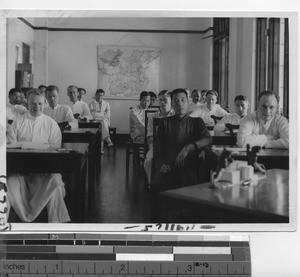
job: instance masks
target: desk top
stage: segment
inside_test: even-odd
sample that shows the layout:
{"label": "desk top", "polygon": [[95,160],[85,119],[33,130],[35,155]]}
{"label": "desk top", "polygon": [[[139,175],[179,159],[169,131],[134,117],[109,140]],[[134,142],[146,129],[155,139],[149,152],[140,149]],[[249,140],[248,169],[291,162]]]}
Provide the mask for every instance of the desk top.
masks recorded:
{"label": "desk top", "polygon": [[[276,156],[283,157],[288,157],[289,155],[289,149],[283,149],[271,148],[273,149],[267,148],[269,149],[262,149],[256,154],[259,156],[263,156],[278,157]],[[213,148],[214,151],[219,152],[221,153],[223,150],[223,148],[226,148],[233,152],[233,156],[245,156],[247,155],[246,148],[243,150],[239,150],[243,148],[239,148],[236,146],[233,147],[228,145],[219,145],[215,147],[218,148],[216,149],[222,148],[222,150],[214,150]],[[236,151],[235,149],[236,147]]]}
{"label": "desk top", "polygon": [[73,128],[70,130],[64,130],[62,134],[64,135],[65,134],[78,134],[89,133],[93,133],[95,134],[100,131],[99,130],[98,128]]}
{"label": "desk top", "polygon": [[89,143],[77,143],[69,142],[67,143],[62,143],[62,147],[58,149],[57,148],[41,149],[6,149],[7,153],[46,153],[44,154],[51,153],[53,154],[58,153],[56,154],[63,153],[74,153],[85,154],[87,151]]}
{"label": "desk top", "polygon": [[280,169],[272,169],[267,171],[267,177],[259,181],[257,185],[245,186],[236,185],[231,187],[221,188],[215,189],[209,188],[210,183],[205,183],[162,192],[162,195],[207,205],[224,209],[237,210],[235,211],[246,210],[251,212],[278,215],[288,217],[289,215],[289,171]]}

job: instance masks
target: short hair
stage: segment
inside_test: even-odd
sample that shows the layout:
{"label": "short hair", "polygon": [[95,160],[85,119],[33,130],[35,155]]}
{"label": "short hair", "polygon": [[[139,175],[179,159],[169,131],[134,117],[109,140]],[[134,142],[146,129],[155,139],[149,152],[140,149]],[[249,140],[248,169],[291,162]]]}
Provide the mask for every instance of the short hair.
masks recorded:
{"label": "short hair", "polygon": [[97,89],[95,93],[95,95],[96,95],[100,93],[106,94],[105,93],[105,91],[104,90],[100,88],[101,89]]}
{"label": "short hair", "polygon": [[16,88],[11,88],[9,91],[9,98],[11,96],[16,92],[22,92]]}
{"label": "short hair", "polygon": [[86,90],[83,88],[78,88],[78,92],[81,90],[85,91],[84,92],[84,94],[86,94]]}
{"label": "short hair", "polygon": [[204,93],[206,94],[208,90],[206,89],[202,89],[201,92],[201,94]]}
{"label": "short hair", "polygon": [[78,87],[74,85],[69,85],[67,88],[67,92],[70,88],[75,87],[77,90],[78,92]]}
{"label": "short hair", "polygon": [[149,91],[150,97],[155,97],[156,100],[157,96],[153,91]]}
{"label": "short hair", "polygon": [[276,98],[278,105],[280,101],[280,98],[278,94],[276,92],[272,91],[263,91],[259,93],[258,98],[258,102],[259,102],[262,96],[272,96],[272,95]]}
{"label": "short hair", "polygon": [[235,97],[234,102],[238,101],[242,101],[249,102],[248,98],[246,96],[242,95],[239,95]]}
{"label": "short hair", "polygon": [[187,89],[180,88],[176,88],[178,89],[174,89],[171,93],[171,99],[173,99],[174,95],[180,93],[184,93],[188,99],[188,94],[186,90]]}
{"label": "short hair", "polygon": [[48,88],[44,85],[40,85],[39,87],[38,85],[38,89],[45,88],[45,89]]}
{"label": "short hair", "polygon": [[214,90],[208,90],[206,93],[206,98],[208,95],[212,95],[216,96],[217,99],[218,97],[218,92]]}
{"label": "short hair", "polygon": [[158,96],[165,95],[167,95],[165,96],[169,98],[170,96],[170,91],[168,90],[163,90],[159,92],[158,95]]}
{"label": "short hair", "polygon": [[33,88],[29,90],[28,90],[26,94],[26,97],[28,100],[31,95],[42,96],[44,97],[44,94],[40,92],[41,91],[37,88]]}
{"label": "short hair", "polygon": [[140,94],[140,98],[138,99],[142,100],[145,96],[146,97],[151,95],[146,91],[142,91]]}
{"label": "short hair", "polygon": [[191,94],[192,96],[194,92],[200,93],[200,90],[198,89],[194,89]]}
{"label": "short hair", "polygon": [[59,88],[57,86],[53,85],[48,85],[50,86],[46,87],[46,92],[45,90],[46,94],[48,92],[52,92],[56,90],[59,94]]}

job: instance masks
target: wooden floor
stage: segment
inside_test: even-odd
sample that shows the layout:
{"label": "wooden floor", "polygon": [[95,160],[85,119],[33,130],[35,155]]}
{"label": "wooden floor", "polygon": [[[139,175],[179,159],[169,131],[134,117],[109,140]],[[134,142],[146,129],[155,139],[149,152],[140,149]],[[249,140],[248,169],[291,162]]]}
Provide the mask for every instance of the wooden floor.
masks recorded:
{"label": "wooden floor", "polygon": [[146,223],[151,221],[151,214],[150,210],[151,204],[151,199],[149,193],[145,188],[144,179],[144,173],[142,170],[138,175],[137,171],[133,172],[132,159],[130,159],[129,176],[126,179],[125,152],[125,146],[117,146],[116,151],[104,149],[105,153],[102,157],[102,163],[100,176],[96,176],[96,186],[94,192],[90,193],[88,202],[89,206],[88,211],[85,215],[85,223],[92,223]]}

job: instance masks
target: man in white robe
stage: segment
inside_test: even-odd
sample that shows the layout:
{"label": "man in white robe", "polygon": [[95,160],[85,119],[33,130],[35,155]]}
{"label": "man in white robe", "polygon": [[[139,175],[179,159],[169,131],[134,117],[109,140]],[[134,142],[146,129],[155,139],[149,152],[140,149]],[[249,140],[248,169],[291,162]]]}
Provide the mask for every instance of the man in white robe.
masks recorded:
{"label": "man in white robe", "polygon": [[253,113],[244,117],[241,121],[239,130],[237,136],[237,145],[240,147],[246,147],[248,143],[250,147],[255,146],[259,146],[267,148],[276,148],[289,149],[289,125],[288,120],[284,117],[277,114],[278,107],[279,101],[279,96],[275,93],[271,91],[264,91],[259,94],[258,101],[258,109]]}
{"label": "man in white robe", "polygon": [[189,112],[193,112],[194,110],[204,104],[201,101],[200,103],[202,96],[201,98],[201,93],[199,89],[194,89],[191,94],[192,101],[191,102],[189,105]]}
{"label": "man in white robe", "polygon": [[88,106],[88,104],[81,100],[78,100],[78,89],[76,86],[72,85],[70,85],[67,89],[67,93],[70,99],[70,102],[67,104],[71,109],[75,118],[78,119],[93,119],[93,117],[90,112],[90,110]]}
{"label": "man in white robe", "polygon": [[11,88],[9,92],[9,101],[6,106],[6,120],[7,128],[13,121],[16,117],[24,114],[28,111],[27,110],[23,105],[20,105],[21,96],[21,92],[15,88]]}
{"label": "man in white robe", "polygon": [[[48,222],[54,223],[65,222],[69,222],[70,218],[64,201],[65,191],[64,184],[60,174],[30,174],[26,175],[14,174],[9,176],[7,181],[8,189],[7,195],[8,203],[8,215],[11,205],[22,221],[27,222],[32,222],[39,214],[46,205],[48,214]],[[7,138],[7,143],[20,142],[31,142],[46,143],[51,145],[51,147],[61,147],[61,132],[56,122],[49,117],[43,114],[44,100],[44,96],[40,93],[38,89],[32,89],[28,94],[29,111],[24,116],[16,118],[8,131]]]}
{"label": "man in white robe", "polygon": [[149,145],[149,150],[146,155],[146,158],[144,162],[144,167],[146,174],[148,178],[148,184],[151,184],[152,161],[153,157],[153,119],[156,118],[162,118],[174,115],[175,113],[173,109],[171,109],[171,99],[170,92],[167,90],[162,90],[158,95],[158,100],[160,108],[157,112],[154,113],[149,115],[147,127],[147,142]]}
{"label": "man in white robe", "polygon": [[44,108],[44,114],[48,115],[49,116],[57,122],[58,124],[67,123],[71,126],[75,128],[79,127],[78,126],[78,122],[74,117],[72,111],[70,107],[66,105],[60,105],[59,102],[59,90],[57,86],[51,85],[46,88],[46,97],[49,104],[49,106]]}
{"label": "man in white robe", "polygon": [[105,93],[103,89],[98,89],[95,94],[95,99],[89,104],[89,108],[94,119],[99,120],[101,121],[102,131],[102,141],[101,152],[103,155],[103,141],[106,141],[109,147],[113,146],[113,144],[110,138],[109,132],[110,120],[110,116],[111,112],[109,103],[102,99]]}
{"label": "man in white robe", "polygon": [[206,125],[210,126],[214,126],[215,125],[214,121],[211,117],[211,115],[213,115],[218,117],[222,117],[228,114],[219,104],[216,104],[217,102],[218,93],[214,90],[210,90],[206,92],[206,105],[202,105],[194,110],[195,111],[190,114],[190,117],[198,117],[202,118],[202,119]]}
{"label": "man in white robe", "polygon": [[223,117],[214,127],[214,132],[222,132],[226,130],[226,126],[225,125],[229,123],[229,124],[236,125],[240,125],[240,121],[243,117],[247,115],[247,111],[249,107],[249,102],[247,97],[242,95],[239,95],[235,97],[234,103],[235,109],[235,113],[233,114],[228,114],[224,116]]}
{"label": "man in white robe", "polygon": [[142,91],[140,94],[140,104],[137,106],[130,109],[130,133],[131,137],[134,142],[143,143],[144,143],[145,135],[145,110],[149,108],[150,102],[150,94],[146,91]]}

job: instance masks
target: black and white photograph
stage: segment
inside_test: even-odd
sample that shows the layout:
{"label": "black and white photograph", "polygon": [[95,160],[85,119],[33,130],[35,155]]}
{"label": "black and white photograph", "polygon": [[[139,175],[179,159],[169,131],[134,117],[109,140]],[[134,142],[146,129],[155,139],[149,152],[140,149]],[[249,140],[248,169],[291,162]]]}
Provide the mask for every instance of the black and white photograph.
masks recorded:
{"label": "black and white photograph", "polygon": [[290,146],[289,132],[290,58],[290,29],[291,21],[289,17],[227,17],[180,16],[176,17],[85,17],[73,16],[63,17],[41,17],[16,17],[7,19],[7,79],[8,85],[6,107],[8,211],[8,222],[91,223],[151,223],[156,222],[175,223],[226,224],[290,224],[289,152]]}
{"label": "black and white photograph", "polygon": [[266,232],[295,231],[297,227],[297,102],[297,14],[292,12],[243,12],[159,11],[35,10],[8,10],[3,11],[1,22],[1,58],[5,61],[1,68],[1,79],[4,83],[1,94],[1,146],[0,225],[17,232],[80,230],[86,232],[155,232],[159,231],[216,232]]}

